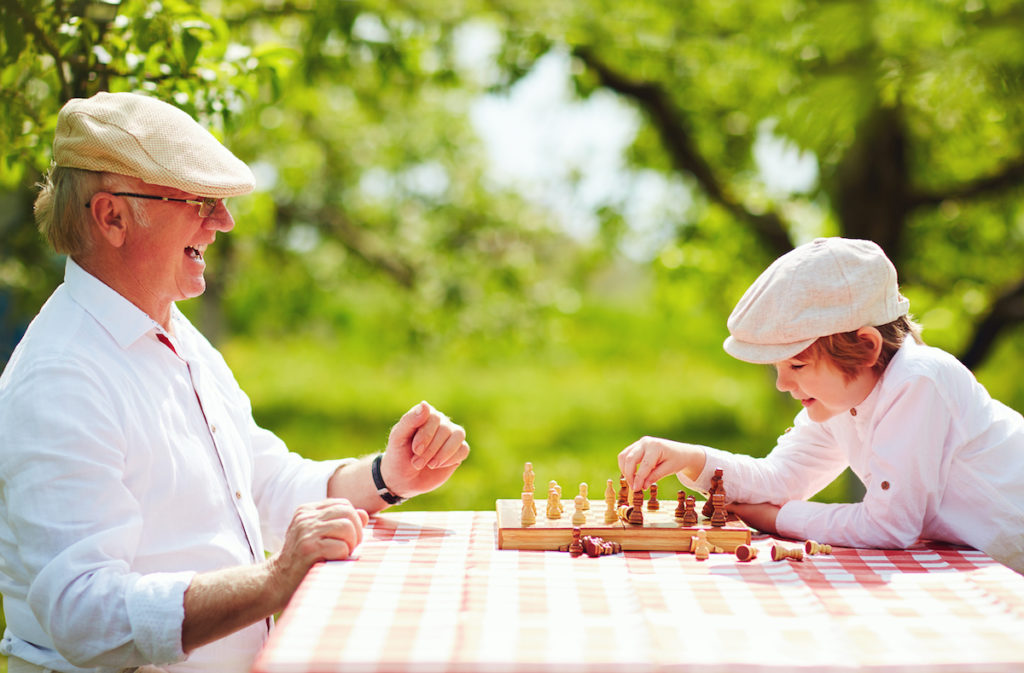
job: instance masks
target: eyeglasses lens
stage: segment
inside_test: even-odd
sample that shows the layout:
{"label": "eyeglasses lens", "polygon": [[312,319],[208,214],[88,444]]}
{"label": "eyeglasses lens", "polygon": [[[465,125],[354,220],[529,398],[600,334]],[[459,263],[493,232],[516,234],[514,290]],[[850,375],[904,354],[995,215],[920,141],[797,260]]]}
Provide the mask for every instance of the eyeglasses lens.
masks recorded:
{"label": "eyeglasses lens", "polygon": [[204,218],[210,216],[214,211],[218,203],[218,200],[213,198],[204,198],[199,206],[199,216]]}

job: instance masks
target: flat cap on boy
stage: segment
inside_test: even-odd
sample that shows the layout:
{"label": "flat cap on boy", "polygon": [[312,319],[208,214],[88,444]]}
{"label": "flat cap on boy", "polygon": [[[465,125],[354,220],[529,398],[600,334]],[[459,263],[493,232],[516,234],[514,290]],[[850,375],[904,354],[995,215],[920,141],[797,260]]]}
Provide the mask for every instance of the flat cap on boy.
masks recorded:
{"label": "flat cap on boy", "polygon": [[732,356],[744,361],[760,364],[769,364],[795,357],[820,337],[889,323],[908,313],[909,301],[899,293],[896,269],[879,246],[871,241],[835,237],[818,239],[798,247],[775,260],[745,292],[726,322],[731,335],[725,340],[724,349]]}
{"label": "flat cap on boy", "polygon": [[59,166],[128,175],[150,184],[170,187],[203,197],[222,198],[250,193],[254,187],[254,176],[249,168],[184,111],[155,98],[136,94],[100,92],[87,99],[71,99],[59,112],[54,145],[54,163]]}

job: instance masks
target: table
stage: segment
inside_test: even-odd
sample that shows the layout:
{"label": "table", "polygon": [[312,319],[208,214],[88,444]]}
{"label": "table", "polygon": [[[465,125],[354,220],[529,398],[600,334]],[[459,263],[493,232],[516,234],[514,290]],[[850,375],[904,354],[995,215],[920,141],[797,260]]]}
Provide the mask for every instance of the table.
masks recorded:
{"label": "table", "polygon": [[[390,512],[372,519],[356,560],[318,564],[309,573],[284,612],[255,665],[253,673],[519,673],[610,673],[756,671],[1024,671],[1024,578],[975,550],[936,544],[900,551],[835,548],[832,555],[807,556],[803,562],[770,560],[771,537],[755,535],[753,544],[761,551],[754,561],[741,564],[733,555],[714,554],[705,562],[685,553],[635,552],[593,558],[558,552],[497,550],[494,512]],[[800,541],[781,541],[794,548]]]}

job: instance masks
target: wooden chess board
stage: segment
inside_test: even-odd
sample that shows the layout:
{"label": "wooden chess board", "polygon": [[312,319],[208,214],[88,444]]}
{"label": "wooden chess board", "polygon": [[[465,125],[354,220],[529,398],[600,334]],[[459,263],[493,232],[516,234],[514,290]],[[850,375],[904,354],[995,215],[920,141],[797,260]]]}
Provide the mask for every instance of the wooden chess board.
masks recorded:
{"label": "wooden chess board", "polygon": [[[587,522],[579,527],[582,535],[598,536],[610,542],[618,542],[625,551],[690,551],[691,539],[700,530],[705,530],[709,544],[722,548],[725,552],[732,553],[738,545],[751,543],[751,529],[731,512],[724,527],[712,527],[708,518],[699,515],[704,503],[700,501],[695,504],[699,518],[697,526],[683,526],[674,518],[675,502],[663,502],[659,510],[651,511],[644,507],[644,522],[642,526],[629,524],[621,520],[608,524],[604,523],[606,504],[603,500],[590,500],[590,509],[586,512]],[[500,498],[496,502],[497,516],[498,549],[538,550],[556,550],[571,543],[573,526],[571,522],[575,506],[573,500],[562,500],[564,512],[559,519],[547,519],[544,501],[539,502],[536,524],[524,527],[521,522],[522,500]]]}

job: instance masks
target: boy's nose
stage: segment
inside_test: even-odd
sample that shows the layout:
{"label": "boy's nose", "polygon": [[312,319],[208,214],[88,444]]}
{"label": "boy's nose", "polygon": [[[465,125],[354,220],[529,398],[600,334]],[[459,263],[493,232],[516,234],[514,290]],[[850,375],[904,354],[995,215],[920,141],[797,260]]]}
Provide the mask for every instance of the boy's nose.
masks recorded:
{"label": "boy's nose", "polygon": [[787,392],[791,390],[791,379],[786,375],[784,366],[777,368],[776,387],[780,392]]}

